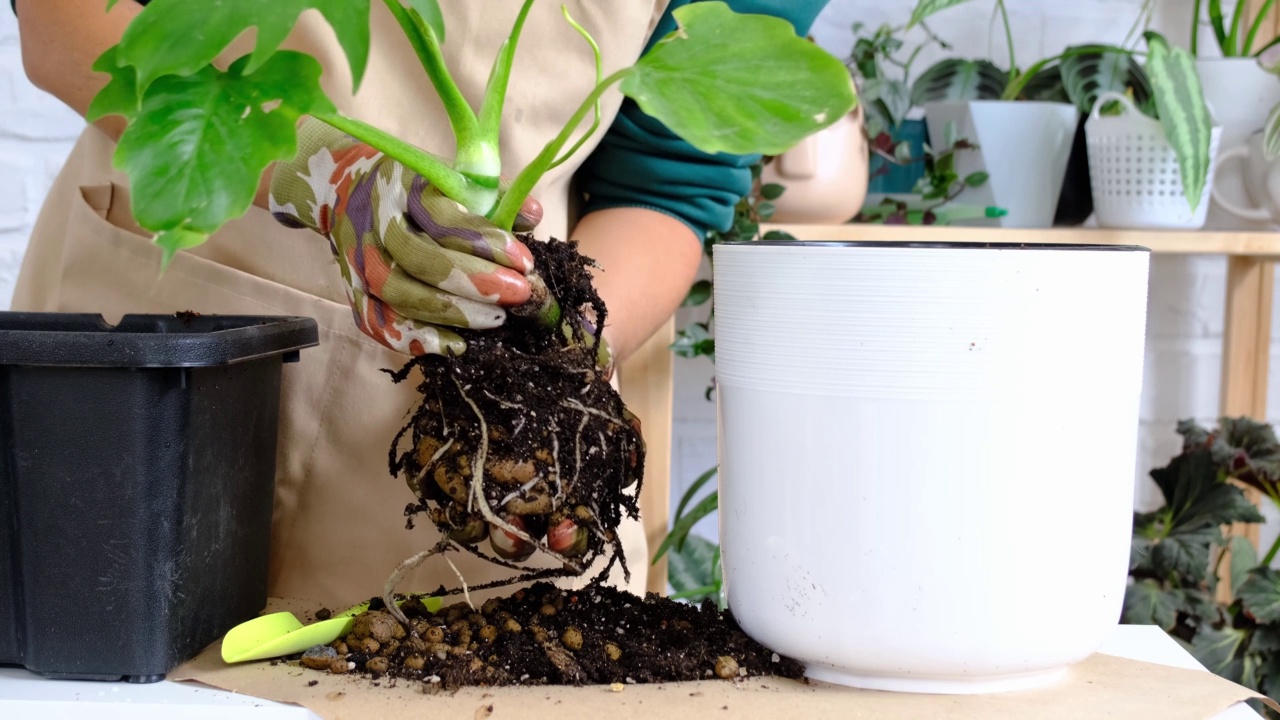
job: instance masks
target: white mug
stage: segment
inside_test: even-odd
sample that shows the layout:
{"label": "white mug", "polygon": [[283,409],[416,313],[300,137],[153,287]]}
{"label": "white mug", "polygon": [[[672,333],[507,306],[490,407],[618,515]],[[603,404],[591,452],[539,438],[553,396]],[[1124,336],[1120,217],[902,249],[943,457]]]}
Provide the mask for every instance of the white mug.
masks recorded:
{"label": "white mug", "polygon": [[1215,181],[1212,192],[1215,202],[1224,210],[1242,219],[1265,222],[1280,226],[1280,159],[1267,160],[1263,151],[1262,132],[1256,132],[1245,142],[1219,156],[1216,173],[1220,173],[1234,163],[1242,163],[1243,182],[1250,207],[1242,207],[1223,195]]}

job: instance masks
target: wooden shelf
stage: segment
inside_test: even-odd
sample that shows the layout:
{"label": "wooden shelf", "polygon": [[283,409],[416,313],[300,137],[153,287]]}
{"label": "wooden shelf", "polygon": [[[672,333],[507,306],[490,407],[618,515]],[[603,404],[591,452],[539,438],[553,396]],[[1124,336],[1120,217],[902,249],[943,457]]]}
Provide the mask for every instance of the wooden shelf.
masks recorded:
{"label": "wooden shelf", "polygon": [[1280,233],[1250,232],[1123,230],[1078,227],[1072,228],[1028,229],[946,226],[915,226],[850,223],[837,225],[770,224],[762,226],[762,230],[782,230],[801,240],[898,241],[942,242],[955,241],[1136,245],[1148,248],[1155,253],[1242,256],[1259,259],[1280,260]]}

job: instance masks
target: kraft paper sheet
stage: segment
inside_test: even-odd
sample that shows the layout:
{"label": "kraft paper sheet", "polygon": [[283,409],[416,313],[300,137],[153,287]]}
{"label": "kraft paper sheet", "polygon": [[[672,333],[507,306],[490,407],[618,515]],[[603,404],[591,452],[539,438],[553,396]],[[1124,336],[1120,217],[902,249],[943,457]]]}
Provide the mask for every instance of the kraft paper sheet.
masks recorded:
{"label": "kraft paper sheet", "polygon": [[[949,720],[1033,718],[1039,720],[1077,718],[1204,720],[1259,694],[1208,672],[1168,667],[1098,653],[1072,668],[1058,685],[1039,690],[972,696],[924,695],[867,691],[812,681],[808,684],[777,678],[752,678],[739,681],[714,680],[650,685],[625,685],[617,693],[608,686],[472,688],[428,695],[421,690],[422,683],[370,678],[319,672],[281,661],[274,665],[266,661],[227,666],[220,658],[220,642],[216,642],[198,656],[169,674],[169,680],[194,682],[245,695],[304,706],[326,720],[420,720],[424,718],[559,720],[570,718],[604,718],[620,720],[735,718],[792,718],[853,720],[859,718],[945,718]],[[304,617],[297,604],[273,601],[267,611],[291,610]]]}

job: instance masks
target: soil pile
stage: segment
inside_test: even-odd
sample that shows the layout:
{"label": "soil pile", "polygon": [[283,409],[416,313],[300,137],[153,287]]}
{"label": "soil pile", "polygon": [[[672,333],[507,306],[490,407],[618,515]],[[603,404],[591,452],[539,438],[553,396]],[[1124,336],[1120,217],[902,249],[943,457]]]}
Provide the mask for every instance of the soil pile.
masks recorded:
{"label": "soil pile", "polygon": [[428,692],[471,686],[623,684],[768,676],[802,679],[803,666],[760,645],[743,633],[730,614],[719,612],[709,600],[699,607],[654,595],[642,598],[596,583],[577,591],[563,590],[541,581],[503,598],[492,598],[476,609],[461,601],[432,614],[416,599],[401,605],[410,625],[401,624],[374,598],[368,611],[356,617],[352,632],[331,645],[314,648],[299,658],[304,666],[324,672],[421,681]]}

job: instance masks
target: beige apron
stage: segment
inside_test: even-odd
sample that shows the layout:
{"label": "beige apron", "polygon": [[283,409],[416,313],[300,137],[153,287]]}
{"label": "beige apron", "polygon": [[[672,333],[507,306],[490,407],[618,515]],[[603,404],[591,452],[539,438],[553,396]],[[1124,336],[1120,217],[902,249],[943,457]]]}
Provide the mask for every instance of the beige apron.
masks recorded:
{"label": "beige apron", "polygon": [[[315,318],[320,328],[320,346],[303,352],[301,363],[285,366],[270,570],[270,594],[336,604],[359,602],[379,592],[390,571],[402,560],[435,543],[439,535],[425,518],[407,531],[402,509],[413,499],[403,480],[389,475],[388,446],[415,403],[411,382],[396,386],[382,370],[401,367],[407,358],[384,348],[357,330],[326,240],[311,231],[285,229],[260,207],[226,226],[202,247],[179,254],[161,277],[158,251],[129,218],[127,178],[110,166],[114,144],[92,126],[80,138],[52,188],[34,229],[12,304],[16,310],[102,313],[112,323],[125,313],[173,313],[297,315]],[[325,87],[342,112],[370,122],[429,151],[451,157],[454,145],[443,110],[413,51],[383,4],[374,2],[372,13],[372,51],[361,91],[352,98],[347,64],[323,19],[308,11],[286,44],[316,56],[325,67]],[[505,169],[523,167],[557,134],[595,83],[591,50],[563,19],[558,2],[533,7],[518,47],[503,126],[502,151]],[[516,16],[521,0],[452,0],[442,3],[447,25],[445,55],[463,93],[477,107],[494,56]],[[569,10],[596,38],[603,53],[605,75],[633,62],[641,52],[668,0],[631,0],[605,3],[569,0]],[[534,192],[546,209],[538,237],[564,239],[571,225],[570,184],[572,174],[601,136],[602,130],[570,161],[548,174]],[[629,590],[643,594],[648,563],[645,539],[639,522],[628,522],[620,531],[632,572]],[[442,560],[432,560],[404,579],[400,591],[456,587],[456,576]],[[453,560],[471,585],[508,576],[511,572],[472,557],[453,554]],[[622,97],[615,89],[604,98],[602,128],[610,125]]]}

